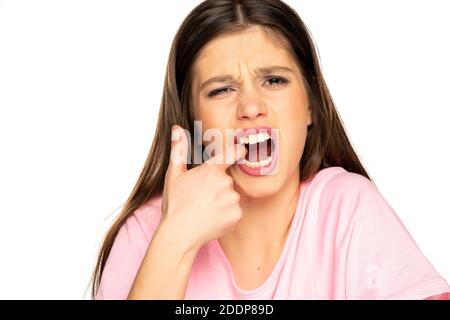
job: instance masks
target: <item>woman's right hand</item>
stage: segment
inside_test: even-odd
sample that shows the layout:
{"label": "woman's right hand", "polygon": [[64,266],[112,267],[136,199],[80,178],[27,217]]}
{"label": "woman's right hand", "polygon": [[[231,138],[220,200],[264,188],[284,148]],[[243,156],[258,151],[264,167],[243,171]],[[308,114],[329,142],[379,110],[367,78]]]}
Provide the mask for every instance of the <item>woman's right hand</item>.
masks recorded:
{"label": "woman's right hand", "polygon": [[189,145],[186,134],[180,126],[174,125],[172,129],[172,139],[170,161],[166,174],[163,195],[161,220],[158,228],[164,227],[170,237],[176,237],[182,244],[186,246],[186,250],[199,248],[208,241],[218,238],[231,231],[242,217],[242,213],[239,203],[240,195],[233,189],[233,178],[226,173],[226,169],[246,155],[246,149],[242,145],[234,144],[225,149],[224,154],[218,154],[208,160],[201,165],[187,171],[186,162]]}

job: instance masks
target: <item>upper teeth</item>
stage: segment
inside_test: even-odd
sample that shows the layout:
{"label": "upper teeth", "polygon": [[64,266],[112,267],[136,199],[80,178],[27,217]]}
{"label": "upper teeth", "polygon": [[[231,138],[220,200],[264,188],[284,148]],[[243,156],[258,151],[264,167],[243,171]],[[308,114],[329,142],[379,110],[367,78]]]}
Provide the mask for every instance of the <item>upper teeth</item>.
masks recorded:
{"label": "upper teeth", "polygon": [[251,134],[251,135],[240,137],[238,142],[240,143],[238,144],[253,144],[263,142],[269,139],[270,137],[269,133],[265,132],[263,133]]}

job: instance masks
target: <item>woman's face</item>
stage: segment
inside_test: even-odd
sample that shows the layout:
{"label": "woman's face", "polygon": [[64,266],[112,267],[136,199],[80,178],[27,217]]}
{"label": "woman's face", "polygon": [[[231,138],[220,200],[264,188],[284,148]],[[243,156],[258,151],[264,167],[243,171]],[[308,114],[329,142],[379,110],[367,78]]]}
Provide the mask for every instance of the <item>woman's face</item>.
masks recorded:
{"label": "woman's face", "polygon": [[[257,198],[275,194],[287,183],[293,179],[299,179],[299,164],[303,151],[306,138],[307,127],[311,122],[311,116],[301,73],[293,56],[279,42],[272,39],[259,27],[253,27],[245,31],[216,38],[209,42],[201,51],[193,66],[192,93],[191,99],[195,120],[201,121],[203,133],[210,129],[215,129],[222,133],[222,137],[226,138],[231,130],[241,130],[237,135],[241,142],[248,142],[247,162],[230,166],[229,173],[234,180],[235,189],[244,196]],[[203,143],[207,148],[211,142],[216,143],[214,139],[203,138]],[[267,137],[264,132],[270,133],[271,128],[272,140],[264,141]],[[230,141],[223,140],[223,150]],[[266,150],[267,145],[271,145],[273,150]],[[207,81],[214,77],[215,81]]]}

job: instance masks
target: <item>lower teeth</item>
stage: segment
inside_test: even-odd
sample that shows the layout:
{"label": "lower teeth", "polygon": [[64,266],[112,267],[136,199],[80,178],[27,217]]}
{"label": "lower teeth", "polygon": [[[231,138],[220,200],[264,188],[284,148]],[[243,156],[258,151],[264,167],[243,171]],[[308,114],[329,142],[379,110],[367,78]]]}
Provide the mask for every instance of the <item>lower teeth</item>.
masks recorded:
{"label": "lower teeth", "polygon": [[249,167],[254,168],[258,168],[266,166],[270,163],[272,159],[270,155],[268,158],[260,161],[255,162],[251,162],[247,160],[244,161],[244,164]]}

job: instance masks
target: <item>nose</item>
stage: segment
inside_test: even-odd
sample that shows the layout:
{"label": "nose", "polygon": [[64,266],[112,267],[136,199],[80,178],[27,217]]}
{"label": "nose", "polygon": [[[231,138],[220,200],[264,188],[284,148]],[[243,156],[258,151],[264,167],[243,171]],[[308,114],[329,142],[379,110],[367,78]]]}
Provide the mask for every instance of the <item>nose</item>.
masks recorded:
{"label": "nose", "polygon": [[239,97],[237,111],[237,118],[240,120],[251,120],[255,119],[259,117],[264,117],[266,114],[266,108],[262,101],[260,93],[254,89],[248,89],[244,92],[240,92]]}

